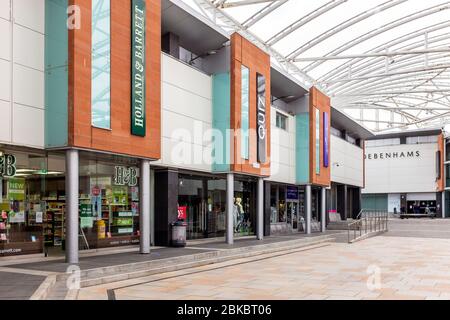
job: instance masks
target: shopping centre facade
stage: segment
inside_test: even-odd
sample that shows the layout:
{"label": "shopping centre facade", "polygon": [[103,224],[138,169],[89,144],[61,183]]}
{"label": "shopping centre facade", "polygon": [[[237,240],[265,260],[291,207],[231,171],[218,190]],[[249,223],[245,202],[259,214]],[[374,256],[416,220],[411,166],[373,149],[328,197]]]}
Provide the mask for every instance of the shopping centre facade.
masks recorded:
{"label": "shopping centre facade", "polygon": [[449,158],[446,152],[445,133],[439,128],[431,129],[379,135],[366,141],[366,187],[363,191],[363,207],[386,211],[392,213],[425,214],[427,210],[439,217],[448,217],[449,209],[448,196],[445,191],[446,185],[446,173],[443,166]]}
{"label": "shopping centre facade", "polygon": [[228,243],[241,236],[254,236],[261,239],[272,234],[325,232],[329,212],[338,212],[342,219],[356,217],[361,209],[361,192],[365,185],[364,141],[373,137],[371,133],[331,106],[330,98],[314,87],[308,88],[272,64],[269,54],[237,33],[228,35],[178,1],[142,0],[109,1],[105,0],[11,0],[0,4],[0,31],[3,43],[0,52],[0,112],[3,120],[0,129],[0,237],[0,256],[49,253],[64,249],[68,262],[77,263],[79,250],[139,244],[142,253],[148,253],[151,245],[170,246],[170,225],[180,216],[186,219],[188,239],[224,237]]}

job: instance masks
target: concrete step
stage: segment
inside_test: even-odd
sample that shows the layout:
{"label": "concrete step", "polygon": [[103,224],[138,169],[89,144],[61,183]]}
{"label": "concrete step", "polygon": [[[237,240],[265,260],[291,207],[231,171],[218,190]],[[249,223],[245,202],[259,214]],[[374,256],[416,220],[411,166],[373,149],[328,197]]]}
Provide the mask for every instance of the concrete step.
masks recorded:
{"label": "concrete step", "polygon": [[[272,243],[212,251],[164,259],[153,260],[145,262],[126,264],[86,270],[80,271],[80,287],[88,287],[142,277],[212,264],[243,258],[255,257],[266,254],[274,253],[295,251],[307,248],[314,248],[328,245],[336,240],[333,235],[323,235]],[[76,290],[63,290],[66,286],[67,279],[70,275],[62,273],[56,275],[56,281],[53,286],[43,298],[48,299],[57,299],[63,297],[69,299],[76,296]]]}

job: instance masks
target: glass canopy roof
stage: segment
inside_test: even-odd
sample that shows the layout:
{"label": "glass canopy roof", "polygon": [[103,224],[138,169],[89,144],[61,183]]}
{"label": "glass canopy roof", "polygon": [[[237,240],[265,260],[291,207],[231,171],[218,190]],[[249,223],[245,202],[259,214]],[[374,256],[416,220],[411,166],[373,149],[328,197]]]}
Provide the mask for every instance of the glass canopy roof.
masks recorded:
{"label": "glass canopy roof", "polygon": [[450,1],[433,0],[259,0],[182,0],[228,33],[239,32],[271,54],[274,63],[293,76],[306,87],[317,86],[332,98],[332,104],[374,132],[437,127],[443,127],[450,122]]}

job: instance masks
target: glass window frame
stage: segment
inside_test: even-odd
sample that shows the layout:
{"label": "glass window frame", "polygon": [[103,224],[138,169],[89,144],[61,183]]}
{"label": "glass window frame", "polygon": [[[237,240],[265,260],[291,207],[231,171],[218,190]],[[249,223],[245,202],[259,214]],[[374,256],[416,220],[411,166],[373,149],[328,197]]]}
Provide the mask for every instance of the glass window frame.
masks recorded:
{"label": "glass window frame", "polygon": [[[92,27],[91,62],[91,125],[96,128],[108,130],[111,130],[111,4],[110,0],[92,0],[92,19],[91,23]],[[101,21],[101,26],[98,25]]]}
{"label": "glass window frame", "polygon": [[250,139],[249,133],[250,127],[250,69],[244,65],[241,65],[241,158],[249,161]]}

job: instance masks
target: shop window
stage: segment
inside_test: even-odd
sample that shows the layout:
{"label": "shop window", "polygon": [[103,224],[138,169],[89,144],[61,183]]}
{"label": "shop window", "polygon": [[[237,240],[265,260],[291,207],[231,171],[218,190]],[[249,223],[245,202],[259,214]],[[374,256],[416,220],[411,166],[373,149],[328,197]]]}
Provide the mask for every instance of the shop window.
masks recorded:
{"label": "shop window", "polygon": [[33,154],[5,151],[0,158],[0,256],[39,253],[43,252],[45,240],[43,232],[47,224],[46,217],[47,206],[43,200],[44,198],[46,185],[46,178],[55,173],[49,173],[47,166],[47,160],[44,154]]}
{"label": "shop window", "polygon": [[342,138],[342,132],[339,130],[335,128],[331,127],[331,133],[332,135],[337,137]]}
{"label": "shop window", "polygon": [[105,129],[111,129],[110,110],[110,81],[111,59],[110,36],[110,0],[92,0],[92,63],[91,86],[92,93],[91,97],[92,113],[92,126]]}
{"label": "shop window", "polygon": [[83,231],[81,235],[81,248],[97,248],[135,244],[139,243],[139,171],[137,162],[125,158],[110,162],[103,159],[99,160],[86,154],[80,157],[79,188],[80,188],[79,203],[80,226]]}
{"label": "shop window", "polygon": [[356,139],[351,136],[347,135],[346,137],[346,141],[352,144],[356,145]]}
{"label": "shop window", "polygon": [[180,175],[179,180],[179,184],[178,207],[184,207],[186,211],[187,235],[187,239],[195,239],[207,237],[207,212],[205,194],[205,186],[203,180],[200,178],[185,176]]}
{"label": "shop window", "polygon": [[255,196],[256,192],[256,183],[249,181],[235,181],[235,187],[233,211],[234,226],[235,236],[243,236],[254,235],[256,231],[256,200]]}
{"label": "shop window", "polygon": [[271,217],[270,219],[271,223],[277,223],[278,221],[278,186],[271,185],[270,204],[271,213]]}
{"label": "shop window", "polygon": [[187,239],[210,238],[224,236],[226,229],[226,181],[222,179],[209,179],[208,177],[194,176],[179,174],[178,201],[178,206],[186,212],[187,232]]}
{"label": "shop window", "polygon": [[278,222],[287,222],[286,209],[286,187],[284,186],[279,186],[279,194],[278,213],[279,213],[278,217]]}
{"label": "shop window", "polygon": [[288,117],[278,112],[276,114],[276,127],[281,129],[284,130],[288,130],[287,125]]}

